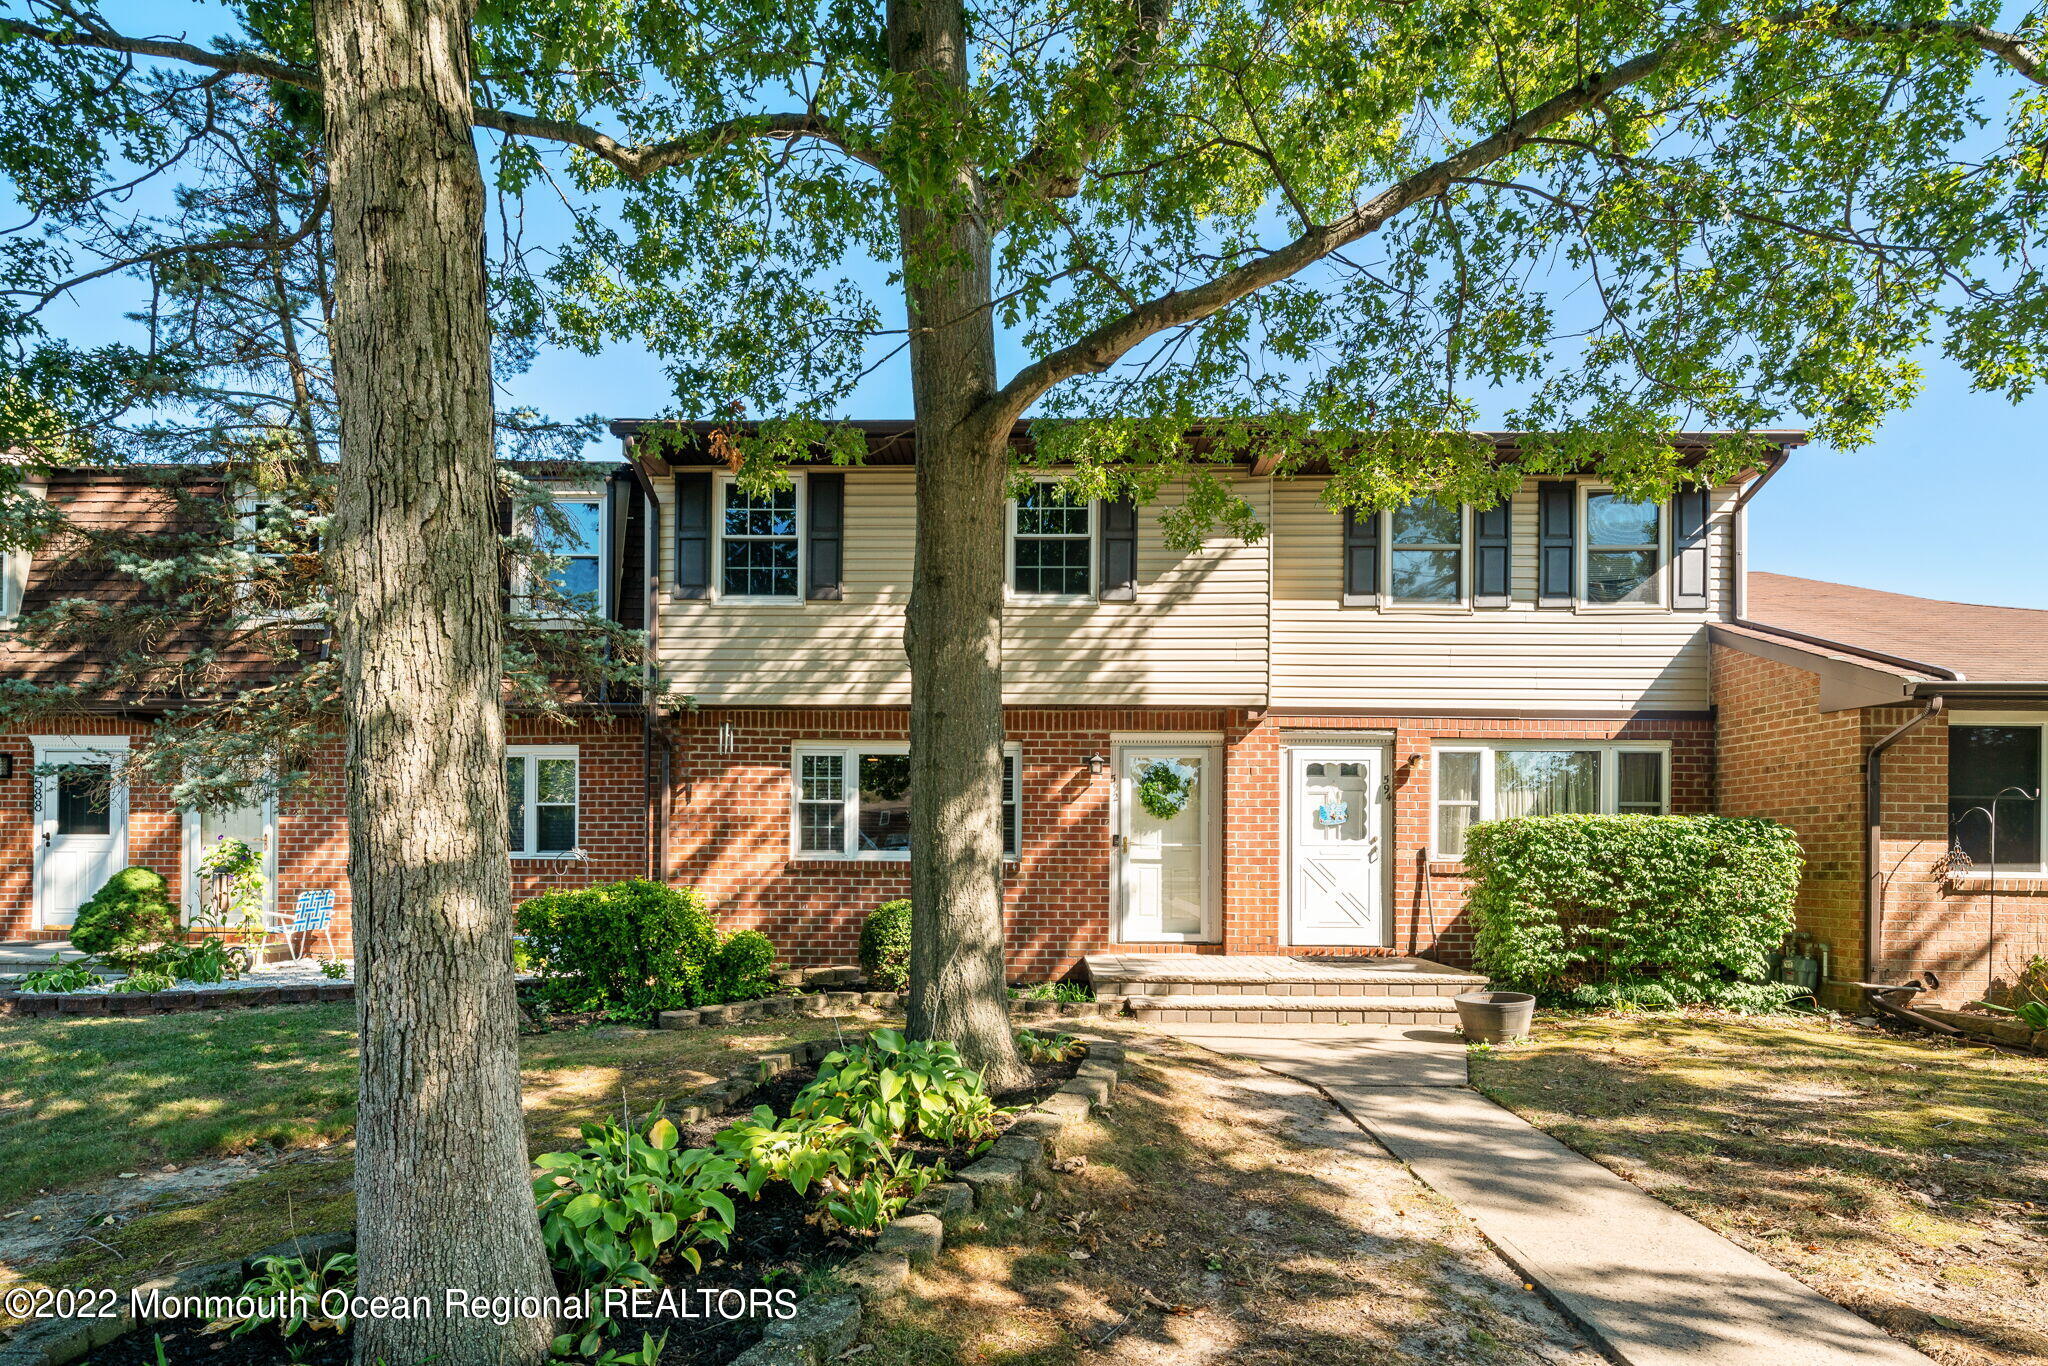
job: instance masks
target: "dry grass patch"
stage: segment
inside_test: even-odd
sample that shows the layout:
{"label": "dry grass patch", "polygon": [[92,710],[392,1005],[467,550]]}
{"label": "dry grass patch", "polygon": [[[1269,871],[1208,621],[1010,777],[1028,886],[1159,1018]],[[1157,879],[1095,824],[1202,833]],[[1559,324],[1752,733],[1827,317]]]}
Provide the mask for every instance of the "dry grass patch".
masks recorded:
{"label": "dry grass patch", "polygon": [[1950,1366],[2048,1363],[2048,1062],[1935,1039],[1898,1037],[1848,1024],[1788,1017],[1759,1020],[1705,1013],[1543,1019],[1532,1042],[1473,1054],[1473,1080],[1479,1089],[1573,1147]]}
{"label": "dry grass patch", "polygon": [[1136,1051],[1114,1108],[1067,1139],[1063,1152],[1087,1161],[1030,1206],[968,1221],[949,1235],[947,1254],[914,1280],[905,1307],[869,1327],[874,1366],[927,1366],[931,1363],[1230,1362],[1235,1366],[1319,1366],[1359,1362],[1564,1363],[1593,1366],[1603,1360],[1497,1260],[1466,1222],[1311,1089],[1248,1064],[1161,1039]]}

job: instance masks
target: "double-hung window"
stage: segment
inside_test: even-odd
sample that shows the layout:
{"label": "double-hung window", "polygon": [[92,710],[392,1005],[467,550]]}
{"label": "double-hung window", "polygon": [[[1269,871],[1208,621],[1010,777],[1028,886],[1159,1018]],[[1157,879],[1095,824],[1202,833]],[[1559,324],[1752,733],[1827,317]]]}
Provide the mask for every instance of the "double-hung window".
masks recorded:
{"label": "double-hung window", "polygon": [[2044,806],[2042,799],[2044,749],[2048,749],[2048,715],[2020,714],[1952,721],[1948,729],[1949,760],[1948,771],[1950,846],[1958,848],[1982,871],[2039,872],[2045,869]]}
{"label": "double-hung window", "polygon": [[802,539],[800,533],[801,481],[763,492],[749,492],[734,480],[721,480],[718,487],[719,593],[725,598],[801,601]]}
{"label": "double-hung window", "polygon": [[601,495],[562,494],[553,499],[554,516],[536,513],[533,538],[535,549],[553,558],[547,577],[554,591],[572,606],[587,611],[602,611],[605,586],[604,563],[605,502]]}
{"label": "double-hung window", "polygon": [[1389,513],[1389,595],[1394,603],[1454,605],[1463,601],[1464,553],[1466,517],[1463,505],[1443,503],[1425,496]]}
{"label": "double-hung window", "polygon": [[[910,848],[910,784],[908,747],[900,742],[799,745],[793,753],[793,804],[792,855],[799,858],[838,858],[876,860],[908,860]],[[1021,844],[1021,803],[1018,795],[1019,751],[1013,746],[1004,750],[1001,783],[1005,858],[1016,858]]]}
{"label": "double-hung window", "polygon": [[1632,502],[1611,491],[1589,490],[1585,497],[1584,566],[1585,599],[1591,604],[1659,605],[1662,601],[1663,530],[1663,506],[1655,502]]}
{"label": "double-hung window", "polygon": [[1464,857],[1466,831],[1476,822],[1520,816],[1572,813],[1595,814],[1663,814],[1669,806],[1669,755],[1666,746],[1536,744],[1489,745],[1446,743],[1434,749],[1434,844],[1436,857],[1452,860]]}
{"label": "double-hung window", "polygon": [[571,853],[578,847],[579,778],[578,753],[575,746],[512,746],[507,749],[506,776],[508,794],[510,851],[514,857],[561,857]]}
{"label": "double-hung window", "polygon": [[1084,598],[1093,592],[1094,536],[1094,507],[1091,501],[1070,492],[1054,481],[1042,480],[1032,482],[1010,506],[1011,588],[1018,596]]}

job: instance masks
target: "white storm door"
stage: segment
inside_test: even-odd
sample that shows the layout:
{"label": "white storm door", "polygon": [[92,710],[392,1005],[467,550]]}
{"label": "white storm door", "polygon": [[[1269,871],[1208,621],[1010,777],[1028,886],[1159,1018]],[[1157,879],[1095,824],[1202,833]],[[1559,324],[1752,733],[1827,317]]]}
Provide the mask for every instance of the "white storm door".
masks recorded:
{"label": "white storm door", "polygon": [[1294,749],[1288,769],[1289,872],[1292,944],[1312,946],[1385,946],[1382,785],[1386,753],[1380,748],[1353,747],[1340,749]]}
{"label": "white storm door", "polygon": [[40,926],[67,926],[74,922],[78,908],[127,864],[127,794],[124,786],[114,782],[114,757],[103,749],[53,747],[37,747],[37,768],[56,767],[37,779],[36,907]]}
{"label": "white storm door", "polygon": [[275,910],[276,856],[274,833],[274,803],[268,798],[258,803],[221,811],[188,811],[183,814],[184,870],[183,904],[188,924],[212,924],[217,909],[200,905],[206,892],[197,871],[199,863],[224,839],[238,839],[261,852],[265,911]]}
{"label": "white storm door", "polygon": [[[1120,910],[1119,943],[1212,941],[1217,937],[1216,818],[1220,813],[1220,760],[1215,745],[1156,746],[1117,746],[1116,880]],[[1141,784],[1154,765],[1164,765],[1186,789],[1184,804],[1173,814],[1163,815],[1147,808],[1140,797]]]}

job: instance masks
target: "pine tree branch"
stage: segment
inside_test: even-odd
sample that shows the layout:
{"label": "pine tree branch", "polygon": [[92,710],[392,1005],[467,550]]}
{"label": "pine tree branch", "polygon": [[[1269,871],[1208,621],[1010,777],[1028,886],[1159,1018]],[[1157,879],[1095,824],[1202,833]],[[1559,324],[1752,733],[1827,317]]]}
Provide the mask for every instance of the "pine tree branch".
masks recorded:
{"label": "pine tree branch", "polygon": [[1929,21],[1887,26],[1848,19],[1831,10],[1800,8],[1743,22],[1711,25],[1638,55],[1536,105],[1494,133],[1395,182],[1331,224],[1313,226],[1283,246],[1187,290],[1175,290],[1138,305],[1021,369],[979,408],[974,419],[986,431],[1005,431],[1046,391],[1068,378],[1106,371],[1135,348],[1159,333],[1202,321],[1263,288],[1289,278],[1376,231],[1399,214],[1502,160],[1546,131],[1703,50],[1737,42],[1757,24],[1776,29],[1802,29],[1857,43],[1944,40],[1981,49],[2035,84],[2048,86],[2041,52],[2020,37],[1976,24]]}

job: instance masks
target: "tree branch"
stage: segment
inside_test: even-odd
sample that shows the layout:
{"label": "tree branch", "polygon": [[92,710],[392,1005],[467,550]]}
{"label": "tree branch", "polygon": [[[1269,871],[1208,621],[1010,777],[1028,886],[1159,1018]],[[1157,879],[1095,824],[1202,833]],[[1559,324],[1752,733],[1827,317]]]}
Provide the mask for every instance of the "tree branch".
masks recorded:
{"label": "tree branch", "polygon": [[[1104,144],[1115,130],[1115,120],[1105,116],[1092,121],[1075,133],[1071,146],[1080,149],[1077,160],[1043,129],[1032,145],[1011,167],[994,178],[990,188],[997,203],[1019,192],[1032,191],[1051,199],[1070,198],[1080,191],[1082,174],[1094,150]],[[1172,13],[1172,0],[1135,0],[1136,15],[1106,74],[1107,80],[1125,84],[1143,79],[1151,64],[1151,48]]]}
{"label": "tree branch", "polygon": [[[752,115],[722,121],[678,138],[647,145],[625,145],[589,125],[479,106],[472,115],[474,125],[516,137],[575,146],[596,155],[632,179],[641,179],[749,139],[786,140],[810,138],[832,146],[852,159],[870,167],[879,165],[879,158],[859,147],[844,131],[812,113]],[[244,50],[214,51],[176,40],[130,37],[96,25],[71,33],[0,16],[0,30],[60,47],[78,47],[162,59],[230,74],[250,76],[313,91],[322,89],[319,74]]]}
{"label": "tree branch", "polygon": [[1536,105],[1494,133],[1397,181],[1331,224],[1311,228],[1283,246],[1193,288],[1163,294],[1101,324],[1073,342],[1022,368],[978,409],[973,419],[985,431],[1006,431],[1040,395],[1067,378],[1105,371],[1156,333],[1204,320],[1260,289],[1286,279],[1372,233],[1399,214],[1510,155],[1543,133],[1624,89],[1642,82],[1698,50],[1739,40],[1752,23],[1809,30],[1848,41],[1948,40],[1981,49],[2036,84],[2048,86],[2041,52],[2017,36],[1974,24],[1930,21],[1890,26],[1846,19],[1835,12],[1800,8],[1741,22],[1711,25],[1638,55]]}

